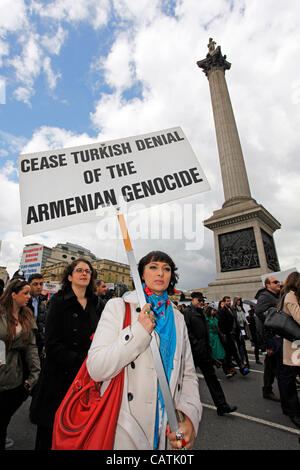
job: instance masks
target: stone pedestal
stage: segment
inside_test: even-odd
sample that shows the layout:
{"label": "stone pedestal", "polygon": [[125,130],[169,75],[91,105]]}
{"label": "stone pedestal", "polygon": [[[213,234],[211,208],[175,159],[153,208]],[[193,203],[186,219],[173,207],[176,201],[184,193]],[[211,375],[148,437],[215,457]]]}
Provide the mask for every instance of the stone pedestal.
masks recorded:
{"label": "stone pedestal", "polygon": [[215,281],[210,283],[208,296],[209,300],[219,300],[227,294],[231,297],[238,296],[245,298],[252,299],[257,291],[262,286],[261,275],[266,273],[280,270],[273,237],[274,231],[280,228],[279,222],[261,205],[254,200],[251,195],[245,164],[230,98],[225,78],[225,71],[230,69],[231,65],[222,54],[220,46],[215,49],[215,42],[210,38],[208,45],[209,51],[205,59],[196,63],[203,70],[209,81],[210,90],[222,178],[225,201],[221,209],[214,212],[212,217],[203,222],[205,226],[214,232],[217,277]]}
{"label": "stone pedestal", "polygon": [[281,226],[274,217],[262,206],[258,204],[253,199],[215,211],[212,217],[204,221],[204,226],[214,231],[214,238],[217,276],[214,282],[209,283],[208,300],[219,300],[227,294],[231,297],[239,296],[245,299],[253,299],[258,289],[262,286],[261,275],[266,273],[280,270],[272,233]]}

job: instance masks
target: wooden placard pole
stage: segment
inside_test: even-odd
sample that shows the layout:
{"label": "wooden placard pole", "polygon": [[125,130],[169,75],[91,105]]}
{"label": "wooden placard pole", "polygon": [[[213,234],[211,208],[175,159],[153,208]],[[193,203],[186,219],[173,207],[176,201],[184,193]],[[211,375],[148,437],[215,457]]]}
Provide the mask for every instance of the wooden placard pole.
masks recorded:
{"label": "wooden placard pole", "polygon": [[[160,387],[163,397],[171,432],[175,432],[178,440],[182,439],[183,435],[179,427],[174,405],[169,386],[162,362],[161,356],[155,336],[154,331],[151,334],[152,338],[150,344],[154,361],[154,363]],[[146,303],[145,296],[138,270],[133,249],[131,243],[125,219],[123,214],[119,213],[118,218],[119,223],[128,260],[138,298],[138,301],[141,309]]]}

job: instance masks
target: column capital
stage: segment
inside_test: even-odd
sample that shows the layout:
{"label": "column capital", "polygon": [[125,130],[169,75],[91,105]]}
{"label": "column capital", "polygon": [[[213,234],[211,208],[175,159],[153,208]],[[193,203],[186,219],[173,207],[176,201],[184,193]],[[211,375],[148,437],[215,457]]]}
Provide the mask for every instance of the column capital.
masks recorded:
{"label": "column capital", "polygon": [[211,38],[209,38],[209,42],[208,47],[209,51],[205,59],[198,61],[197,62],[198,67],[203,69],[203,71],[208,78],[208,76],[210,71],[215,68],[222,69],[224,71],[230,69],[231,65],[226,59],[226,55],[222,55],[220,46],[215,47],[215,41]]}

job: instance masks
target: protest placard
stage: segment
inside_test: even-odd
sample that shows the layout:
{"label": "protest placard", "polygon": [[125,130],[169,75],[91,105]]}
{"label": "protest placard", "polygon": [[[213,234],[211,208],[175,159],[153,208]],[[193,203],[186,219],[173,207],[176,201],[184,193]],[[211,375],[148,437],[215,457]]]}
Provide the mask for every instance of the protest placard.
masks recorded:
{"label": "protest placard", "polygon": [[50,297],[56,293],[61,289],[61,282],[55,281],[45,281],[43,287],[43,289],[42,294],[45,295],[50,296]]}
{"label": "protest placard", "polygon": [[24,247],[22,255],[20,264],[20,268],[22,271],[25,279],[28,279],[31,274],[36,273],[40,273],[42,264],[43,252],[43,246],[36,244],[32,244],[28,247]]}
{"label": "protest placard", "polygon": [[[19,156],[19,177],[23,234],[27,235],[90,221],[109,214],[109,209],[118,216],[119,221],[140,307],[145,304],[145,297],[122,210],[137,201],[142,201],[145,207],[165,203],[180,198],[185,198],[210,189],[203,171],[185,135],[180,127],[114,141],[58,150],[53,150]],[[150,344],[160,387],[163,397],[171,430],[181,435],[178,424],[173,401],[155,337],[152,331],[152,340]]]}
{"label": "protest placard", "polygon": [[210,189],[207,179],[181,127],[177,127],[138,136],[69,148],[19,155],[19,178],[23,234],[28,235],[85,222],[90,222],[104,215],[116,214],[120,206],[129,205],[139,201],[146,207],[188,197]]}

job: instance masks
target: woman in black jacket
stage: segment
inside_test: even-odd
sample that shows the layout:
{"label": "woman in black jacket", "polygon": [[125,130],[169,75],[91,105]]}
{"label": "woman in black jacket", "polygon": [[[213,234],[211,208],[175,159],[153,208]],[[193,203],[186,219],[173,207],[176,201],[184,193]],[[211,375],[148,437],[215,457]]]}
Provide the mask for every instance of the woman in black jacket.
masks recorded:
{"label": "woman in black jacket", "polygon": [[53,425],[56,411],[74,379],[86,356],[91,343],[91,337],[97,326],[97,317],[96,313],[97,299],[93,291],[95,272],[89,261],[80,257],[65,268],[62,281],[62,289],[52,297],[46,322],[45,341],[46,357],[31,405],[31,420],[38,425],[35,450],[51,450]]}

